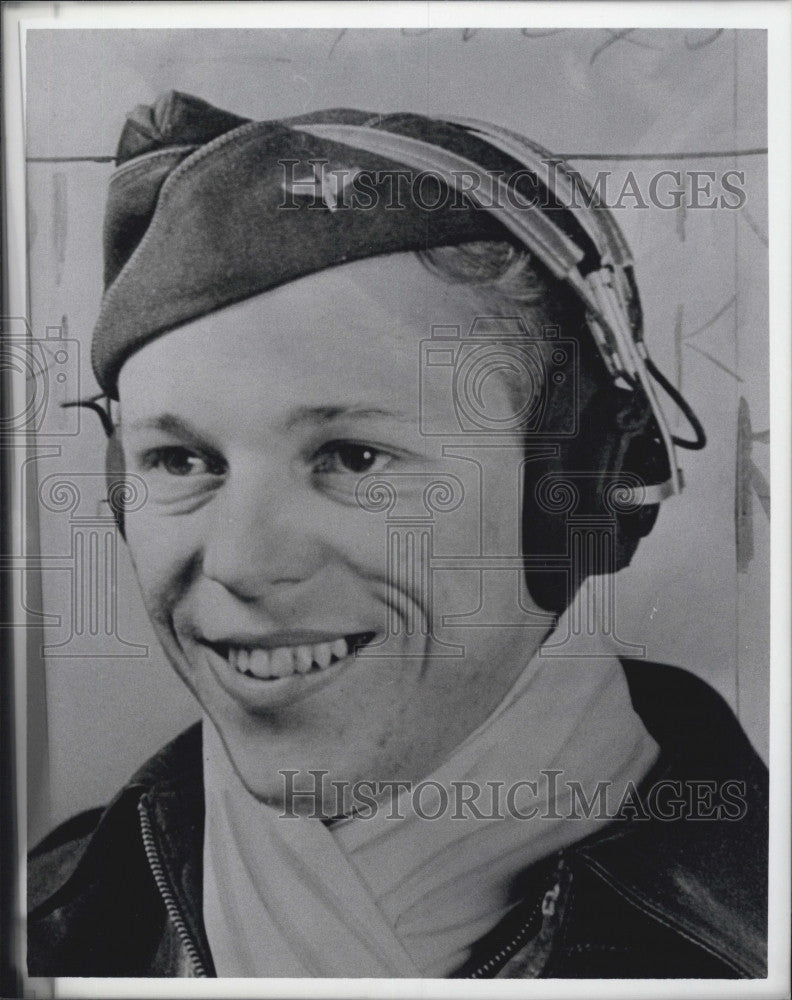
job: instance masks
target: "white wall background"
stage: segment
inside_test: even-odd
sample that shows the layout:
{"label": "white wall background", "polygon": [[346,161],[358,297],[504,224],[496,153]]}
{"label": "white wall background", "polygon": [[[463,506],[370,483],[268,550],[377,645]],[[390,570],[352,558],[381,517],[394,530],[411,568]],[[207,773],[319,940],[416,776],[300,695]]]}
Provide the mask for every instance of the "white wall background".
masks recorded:
{"label": "white wall background", "polygon": [[[151,635],[122,546],[115,556],[102,498],[103,434],[91,414],[58,410],[58,399],[95,390],[87,354],[101,292],[101,219],[111,163],[91,160],[112,155],[127,111],[170,88],[190,92],[240,114],[264,119],[334,106],[481,117],[513,128],[572,158],[584,175],[612,169],[609,187],[617,196],[630,169],[644,189],[657,170],[745,170],[746,204],[740,211],[625,207],[618,216],[636,255],[649,346],[660,366],[687,395],[710,433],[706,451],[680,454],[688,489],[665,506],[653,535],[643,542],[633,566],[619,577],[618,626],[622,640],[645,643],[649,658],[684,665],[712,683],[732,703],[761,754],[767,755],[769,527],[759,495],[768,472],[768,372],[766,159],[762,155],[645,160],[647,154],[745,150],[767,146],[764,32],[635,30],[620,38],[605,30],[542,32],[510,30],[403,32],[396,29],[339,31],[37,30],[27,34],[27,126],[30,298],[34,335],[44,340],[47,327],[67,327],[66,359],[53,343],[43,345],[50,365],[49,397],[34,383],[43,414],[38,456],[28,475],[29,544],[41,553],[41,577],[29,579],[30,614],[42,627],[30,633],[30,840],[79,809],[104,802],[146,757],[198,714],[168,667]],[[98,592],[78,576],[81,543],[88,559],[98,558]],[[736,441],[739,399],[745,399],[754,433]],[[735,525],[735,484],[744,482],[739,553]],[[77,485],[79,495],[56,488],[62,479]],[[628,154],[637,160],[609,160],[607,154]]]}

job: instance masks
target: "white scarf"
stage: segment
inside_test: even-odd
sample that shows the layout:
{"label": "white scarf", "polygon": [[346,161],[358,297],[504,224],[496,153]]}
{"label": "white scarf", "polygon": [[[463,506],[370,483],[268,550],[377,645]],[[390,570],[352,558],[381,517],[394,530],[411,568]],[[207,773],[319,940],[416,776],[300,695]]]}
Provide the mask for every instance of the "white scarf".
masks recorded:
{"label": "white scarf", "polygon": [[[467,810],[463,819],[453,819],[451,806],[436,820],[421,819],[412,808],[414,798],[406,791],[398,801],[403,820],[389,819],[391,800],[370,819],[354,817],[331,826],[311,817],[285,818],[250,795],[239,780],[209,719],[204,725],[206,819],[204,849],[204,920],[217,974],[222,977],[445,977],[464,963],[472,946],[518,902],[513,887],[517,876],[532,864],[585,837],[608,820],[553,818],[518,819],[501,806],[502,819],[480,819]],[[588,655],[534,656],[498,707],[429,778],[454,793],[451,781],[499,782],[537,781],[539,798],[549,785],[540,772],[561,769],[554,812],[564,818],[570,811],[565,781],[579,782],[589,799],[598,781],[612,781],[616,803],[629,782],[639,783],[656,758],[659,749],[632,708],[620,663],[599,644],[588,647]],[[418,808],[431,816],[440,801],[428,786]],[[520,812],[544,803],[527,792],[514,800]],[[490,799],[482,797],[479,808],[488,815]]]}

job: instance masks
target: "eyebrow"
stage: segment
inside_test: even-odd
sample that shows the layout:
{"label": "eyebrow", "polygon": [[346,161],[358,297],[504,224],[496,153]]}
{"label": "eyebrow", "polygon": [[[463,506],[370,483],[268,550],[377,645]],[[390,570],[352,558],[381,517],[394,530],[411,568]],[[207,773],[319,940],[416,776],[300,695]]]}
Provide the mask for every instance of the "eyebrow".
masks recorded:
{"label": "eyebrow", "polygon": [[[283,422],[284,429],[289,430],[304,424],[321,424],[340,419],[352,419],[381,418],[394,419],[400,422],[410,422],[411,418],[406,413],[368,406],[348,406],[303,406],[295,408]],[[128,424],[120,424],[123,428],[131,431],[154,430],[182,437],[196,442],[202,439],[202,435],[187,422],[172,414],[165,413],[154,417],[141,419]]]}
{"label": "eyebrow", "polygon": [[124,432],[153,430],[165,433],[179,438],[195,447],[207,448],[205,435],[194,428],[187,422],[172,414],[166,413],[154,417],[144,418],[128,423],[121,419],[117,425],[123,439]]}
{"label": "eyebrow", "polygon": [[409,422],[412,418],[406,413],[375,407],[359,405],[347,405],[343,406],[305,406],[296,408],[284,422],[284,428],[290,429],[302,424],[319,424],[341,419],[361,419],[382,418],[396,420],[400,422]]}

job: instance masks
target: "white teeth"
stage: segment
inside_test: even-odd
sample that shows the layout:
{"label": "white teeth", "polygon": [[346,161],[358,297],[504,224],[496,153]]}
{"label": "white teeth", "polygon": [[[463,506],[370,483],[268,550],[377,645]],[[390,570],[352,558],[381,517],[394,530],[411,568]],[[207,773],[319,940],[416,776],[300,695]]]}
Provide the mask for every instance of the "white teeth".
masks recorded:
{"label": "white teeth", "polygon": [[291,647],[280,647],[271,651],[270,656],[270,664],[271,676],[280,677],[286,677],[294,672],[294,661]]}
{"label": "white teeth", "polygon": [[306,674],[313,668],[325,669],[332,663],[349,655],[350,646],[346,638],[339,638],[330,642],[319,643],[314,645],[286,646],[273,649],[229,647],[227,657],[230,664],[236,671],[254,676],[260,679],[283,678],[295,673]]}
{"label": "white teeth", "polygon": [[270,661],[270,651],[262,649],[255,649],[248,652],[248,665],[247,669],[257,677],[264,678],[271,676]]}
{"label": "white teeth", "polygon": [[298,672],[302,674],[309,672],[312,666],[313,658],[312,647],[308,646],[297,646],[294,650],[295,665]]}
{"label": "white teeth", "polygon": [[313,646],[313,659],[320,668],[325,668],[329,665],[332,653],[331,643],[321,643]]}
{"label": "white teeth", "polygon": [[234,668],[240,672],[244,672],[249,669],[249,651],[241,648],[231,648],[229,651],[229,660]]}

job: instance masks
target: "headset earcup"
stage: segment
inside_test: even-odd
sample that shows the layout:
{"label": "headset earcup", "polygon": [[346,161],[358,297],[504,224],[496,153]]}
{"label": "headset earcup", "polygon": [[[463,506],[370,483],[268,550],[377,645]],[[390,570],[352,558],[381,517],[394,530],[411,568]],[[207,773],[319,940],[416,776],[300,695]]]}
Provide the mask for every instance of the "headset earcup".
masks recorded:
{"label": "headset earcup", "polygon": [[107,502],[122,536],[125,537],[124,513],[125,483],[125,470],[123,450],[118,435],[114,433],[108,437],[105,459],[105,471]]}
{"label": "headset earcup", "polygon": [[[625,473],[634,477],[646,486],[667,482],[671,474],[667,451],[663,444],[654,418],[650,417],[644,430],[629,440],[622,461],[622,468]],[[649,534],[655,525],[660,509],[659,504],[648,504],[621,513],[618,518],[619,539],[621,552],[619,569],[629,564],[641,539]]]}
{"label": "headset earcup", "polygon": [[[523,553],[533,561],[526,573],[526,582],[532,597],[542,609],[558,614],[564,610],[586,575],[615,572],[629,565],[640,540],[652,530],[660,507],[656,505],[618,507],[614,504],[619,482],[634,488],[664,482],[669,476],[668,460],[650,409],[638,394],[612,387],[595,390],[582,412],[577,435],[566,441],[559,439],[557,456],[526,464],[523,512]],[[581,524],[594,521],[613,526],[612,544],[603,548],[600,558],[608,561],[585,567],[575,565],[570,546],[569,528],[571,517]]]}

